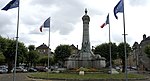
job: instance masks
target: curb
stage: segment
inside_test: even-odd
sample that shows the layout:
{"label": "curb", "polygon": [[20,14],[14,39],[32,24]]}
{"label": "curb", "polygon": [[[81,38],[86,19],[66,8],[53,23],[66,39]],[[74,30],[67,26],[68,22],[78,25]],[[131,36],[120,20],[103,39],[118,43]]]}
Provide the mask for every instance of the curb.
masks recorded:
{"label": "curb", "polygon": [[[61,78],[40,78],[28,76],[28,77],[33,79],[37,79],[50,80],[56,80],[69,81],[125,81],[125,79],[75,79]],[[148,78],[144,78],[136,79],[138,78],[127,79],[130,81],[135,81],[140,80],[138,81],[143,80],[148,80],[150,78],[146,77]]]}

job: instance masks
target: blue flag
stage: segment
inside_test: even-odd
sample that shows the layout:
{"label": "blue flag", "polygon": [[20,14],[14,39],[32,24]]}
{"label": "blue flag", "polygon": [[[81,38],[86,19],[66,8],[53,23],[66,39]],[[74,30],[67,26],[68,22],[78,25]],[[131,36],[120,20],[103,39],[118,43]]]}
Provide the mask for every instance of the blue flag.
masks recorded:
{"label": "blue flag", "polygon": [[122,13],[124,12],[123,0],[120,0],[116,6],[114,8],[114,15],[117,20],[118,18],[116,14],[119,12],[123,12]]}
{"label": "blue flag", "polygon": [[2,10],[6,10],[6,11],[13,8],[19,7],[19,0],[14,0],[10,1],[3,9],[2,7]]}
{"label": "blue flag", "polygon": [[107,15],[106,24],[109,24],[109,14]]}
{"label": "blue flag", "polygon": [[43,26],[45,28],[50,28],[50,16],[42,25],[40,28],[41,33],[42,31]]}

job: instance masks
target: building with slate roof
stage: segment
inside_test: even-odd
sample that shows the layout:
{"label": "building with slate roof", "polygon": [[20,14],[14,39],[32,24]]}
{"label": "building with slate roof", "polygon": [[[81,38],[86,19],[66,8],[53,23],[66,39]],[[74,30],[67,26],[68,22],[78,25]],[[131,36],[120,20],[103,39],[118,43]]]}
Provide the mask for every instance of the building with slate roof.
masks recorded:
{"label": "building with slate roof", "polygon": [[135,58],[136,63],[136,67],[137,66],[139,70],[150,70],[150,58],[148,58],[144,51],[144,50],[147,45],[150,45],[150,36],[146,37],[146,34],[144,34],[143,37],[143,39],[140,43],[139,45],[138,42],[135,42],[133,46],[132,45],[133,50],[133,54]]}
{"label": "building with slate roof", "polygon": [[70,45],[71,50],[71,54],[76,54],[81,50],[78,50],[78,44],[76,48],[73,43],[72,45]]}
{"label": "building with slate roof", "polygon": [[37,47],[36,49],[40,54],[47,55],[48,53],[48,49],[49,49],[47,45],[43,43],[43,44]]}

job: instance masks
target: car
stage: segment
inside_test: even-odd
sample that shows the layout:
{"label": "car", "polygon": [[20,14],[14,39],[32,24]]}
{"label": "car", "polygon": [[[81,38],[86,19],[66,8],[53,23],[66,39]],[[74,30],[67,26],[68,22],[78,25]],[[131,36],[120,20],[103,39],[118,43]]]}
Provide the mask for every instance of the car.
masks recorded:
{"label": "car", "polygon": [[8,71],[8,69],[6,68],[0,68],[0,72],[1,74],[9,72]]}
{"label": "car", "polygon": [[7,73],[8,71],[7,67],[5,65],[1,65],[3,66],[0,66],[0,73],[2,74],[3,73]]}
{"label": "car", "polygon": [[42,72],[47,72],[48,70],[48,68],[47,67],[39,66],[40,67],[36,67],[37,71]]}
{"label": "car", "polygon": [[[16,72],[27,72],[27,70],[21,67],[16,67]],[[11,72],[14,72],[14,68],[13,68]]]}
{"label": "car", "polygon": [[28,71],[31,72],[37,72],[37,69],[33,68],[29,68]]}
{"label": "car", "polygon": [[112,68],[111,71],[109,69],[108,74],[119,74],[119,73],[116,69]]}
{"label": "car", "polygon": [[118,66],[115,67],[116,70],[120,70],[121,68]]}

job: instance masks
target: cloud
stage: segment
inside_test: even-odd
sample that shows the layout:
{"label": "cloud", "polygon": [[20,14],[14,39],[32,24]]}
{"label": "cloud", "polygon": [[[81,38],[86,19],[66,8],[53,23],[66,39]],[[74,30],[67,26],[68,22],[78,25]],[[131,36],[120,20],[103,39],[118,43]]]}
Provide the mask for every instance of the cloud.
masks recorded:
{"label": "cloud", "polygon": [[0,33],[1,35],[5,34],[9,34],[9,33],[13,32],[13,23],[11,18],[8,14],[6,17],[5,13],[0,13],[0,19],[1,17],[0,22]]}
{"label": "cloud", "polygon": [[34,40],[32,40],[33,36],[28,34],[22,33],[20,33],[19,40],[20,41],[22,42],[23,40],[23,44],[24,42],[27,46],[31,44],[33,45],[34,44],[38,42]]}
{"label": "cloud", "polygon": [[25,25],[28,25],[33,27],[33,25],[36,25],[39,21],[39,19],[34,16],[30,15],[27,13],[26,12],[25,16],[23,16],[21,17],[21,21],[20,22]]}
{"label": "cloud", "polygon": [[[50,8],[49,12],[51,12],[52,9],[53,11],[52,7],[56,9],[54,12],[52,11],[54,13],[49,14],[51,15],[51,32],[59,32],[59,34],[63,35],[67,35],[75,29],[74,27],[74,23],[75,24],[79,22],[81,22],[81,18],[84,14],[85,4],[79,0],[60,0],[62,1],[58,0],[49,0],[45,1],[41,0],[33,0],[31,1],[32,5],[40,6],[44,9],[45,7],[46,9]],[[48,10],[45,10],[45,13],[48,13]],[[94,13],[99,13],[95,11],[92,13],[96,14]],[[92,10],[91,12],[94,10],[90,9]]]}
{"label": "cloud", "polygon": [[148,0],[129,0],[130,5],[135,6],[142,6],[147,4]]}
{"label": "cloud", "polygon": [[[42,35],[40,34],[44,35],[44,33],[40,32],[40,29],[36,29],[38,28],[34,29],[30,31],[29,30],[29,34],[39,34]],[[43,32],[44,32],[44,31],[43,30]]]}

